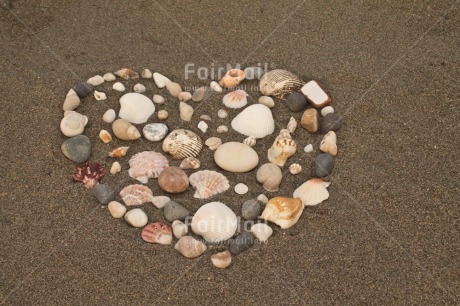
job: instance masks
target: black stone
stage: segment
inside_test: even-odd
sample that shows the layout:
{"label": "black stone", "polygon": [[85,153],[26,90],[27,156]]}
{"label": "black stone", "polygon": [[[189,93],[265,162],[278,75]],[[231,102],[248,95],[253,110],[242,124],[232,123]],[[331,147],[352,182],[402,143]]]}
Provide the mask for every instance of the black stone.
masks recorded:
{"label": "black stone", "polygon": [[91,190],[91,192],[101,204],[105,205],[114,200],[115,195],[113,189],[109,186],[105,184],[97,183]]}
{"label": "black stone", "polygon": [[307,107],[308,103],[304,96],[300,93],[296,92],[290,94],[286,100],[286,104],[290,111],[297,112],[301,111]]}
{"label": "black stone", "polygon": [[335,163],[335,160],[333,156],[327,153],[322,153],[317,156],[315,160],[315,172],[317,177],[323,177],[329,175],[334,167]]}
{"label": "black stone", "polygon": [[75,91],[79,98],[83,98],[91,94],[94,89],[94,86],[90,84],[85,82],[80,82],[82,83],[76,83],[78,84],[74,85],[73,90]]}
{"label": "black stone", "polygon": [[166,203],[164,207],[163,213],[166,220],[170,222],[172,222],[176,220],[181,220],[181,221],[185,220],[186,217],[189,216],[189,211],[178,203],[173,201],[169,201],[171,202]]}
{"label": "black stone", "polygon": [[341,118],[338,114],[334,113],[330,113],[324,117],[321,123],[320,131],[322,134],[326,134],[330,131],[336,131],[340,129],[342,123],[342,119]]}
{"label": "black stone", "polygon": [[242,211],[242,217],[247,220],[252,220],[257,218],[260,214],[262,209],[260,204],[259,201],[255,200],[249,200],[245,202],[244,202],[242,206],[241,213]]}
{"label": "black stone", "polygon": [[61,148],[64,155],[71,160],[77,163],[82,163],[88,160],[91,154],[91,144],[90,140],[87,136],[83,135],[78,135],[68,139],[62,143]]}
{"label": "black stone", "polygon": [[243,232],[234,239],[231,241],[229,249],[231,253],[237,255],[250,248],[254,243],[255,239],[251,232]]}

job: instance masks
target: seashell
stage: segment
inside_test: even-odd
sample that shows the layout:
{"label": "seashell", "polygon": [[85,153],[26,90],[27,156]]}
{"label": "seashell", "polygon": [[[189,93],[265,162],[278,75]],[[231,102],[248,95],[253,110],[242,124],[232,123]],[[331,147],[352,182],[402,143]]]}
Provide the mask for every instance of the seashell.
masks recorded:
{"label": "seashell", "polygon": [[115,136],[121,140],[127,140],[125,141],[133,140],[137,139],[141,137],[140,133],[135,126],[134,126],[128,121],[124,119],[116,119],[112,124],[112,130]]}
{"label": "seashell", "polygon": [[153,101],[154,103],[163,104],[165,101],[165,99],[160,95],[155,94],[153,97]]}
{"label": "seashell", "polygon": [[158,182],[161,189],[167,192],[172,193],[179,193],[183,192],[188,188],[189,184],[189,180],[186,174],[181,168],[172,166],[174,167],[166,167],[161,173],[158,178]]}
{"label": "seashell", "polygon": [[110,133],[106,130],[101,130],[99,134],[99,137],[103,142],[107,144],[108,143],[112,140],[112,137]]}
{"label": "seashell", "polygon": [[293,163],[295,164],[291,164],[289,168],[290,173],[295,175],[296,174],[300,173],[302,171],[302,167],[300,164],[296,163]]}
{"label": "seashell", "polygon": [[238,220],[234,212],[226,205],[220,202],[210,202],[200,207],[196,212],[192,220],[191,226],[192,230],[195,234],[200,235],[207,241],[212,243],[219,242],[229,239],[235,234],[238,224]]}
{"label": "seashell", "polygon": [[227,171],[232,172],[240,173],[247,172],[255,168],[259,161],[259,157],[254,149],[242,143],[238,142],[228,142],[223,144],[215,151],[214,156],[214,160],[219,167]]}
{"label": "seashell", "polygon": [[304,83],[298,76],[293,73],[286,70],[278,69],[269,71],[264,74],[260,80],[259,85],[260,90],[263,95],[272,96],[284,100],[290,93],[299,91],[298,90],[302,87]]}
{"label": "seashell", "polygon": [[134,92],[139,93],[144,93],[146,91],[146,87],[142,84],[138,83],[136,84],[135,84],[133,88]]}
{"label": "seashell", "polygon": [[227,71],[223,78],[219,81],[219,85],[225,88],[231,88],[235,87],[245,79],[245,74],[243,70],[239,69],[232,69]]}
{"label": "seashell", "polygon": [[145,226],[148,222],[148,218],[144,211],[139,208],[135,208],[127,212],[124,216],[125,221],[132,226],[138,228]]}
{"label": "seashell", "polygon": [[273,144],[269,150],[267,155],[269,161],[277,165],[282,167],[286,163],[287,159],[291,156],[296,152],[297,148],[295,141],[291,139],[291,137],[287,129],[284,134],[282,130],[279,136],[275,140]]}
{"label": "seashell", "polygon": [[247,107],[232,120],[231,125],[234,130],[244,135],[249,136],[253,136],[257,138],[262,138],[273,133],[275,125],[274,124],[274,120],[271,112],[269,108],[264,105],[260,104],[254,104]]}
{"label": "seashell", "polygon": [[185,235],[188,231],[188,226],[181,221],[179,220],[175,220],[172,224],[172,229],[174,236],[178,239],[179,239]]}
{"label": "seashell", "polygon": [[111,201],[108,205],[107,207],[112,217],[117,218],[121,218],[126,213],[127,209],[124,205],[116,201]]}
{"label": "seashell", "polygon": [[195,258],[201,255],[205,252],[207,248],[206,246],[203,242],[199,241],[194,238],[190,236],[184,236],[179,239],[179,240],[175,245],[175,249],[179,251],[182,255],[188,258]]}
{"label": "seashell", "polygon": [[170,82],[166,84],[166,89],[169,91],[170,95],[176,98],[177,98],[182,91],[180,84],[174,82]]}
{"label": "seashell", "polygon": [[87,162],[76,167],[76,170],[72,177],[74,181],[81,181],[86,187],[90,189],[94,187],[98,182],[105,174],[105,170],[100,164],[96,163],[89,163]]}
{"label": "seashell", "polygon": [[141,236],[144,241],[151,243],[155,243],[164,245],[168,245],[172,243],[172,228],[168,225],[158,222],[154,222],[156,223],[151,223],[144,227],[141,233]]}
{"label": "seashell", "polygon": [[301,199],[303,204],[310,206],[316,205],[329,198],[329,193],[327,189],[331,183],[329,182],[325,182],[318,178],[314,178],[307,181],[296,189],[293,194],[293,197]]}
{"label": "seashell", "polygon": [[198,123],[198,127],[197,125],[198,129],[200,129],[203,133],[207,133],[206,132],[208,128],[208,125],[205,123],[207,122],[201,121]]}
{"label": "seashell", "polygon": [[267,241],[270,236],[272,235],[273,231],[273,230],[271,227],[264,223],[257,223],[252,226],[250,230],[253,235],[261,242],[263,242]]}
{"label": "seashell", "polygon": [[212,95],[213,92],[211,88],[204,86],[205,87],[201,87],[196,90],[195,91],[192,96],[192,101],[196,102],[205,101],[209,99]]}
{"label": "seashell", "polygon": [[198,135],[193,132],[189,130],[183,129],[178,129],[173,131],[167,136],[163,142],[162,148],[164,152],[170,153],[173,159],[183,159],[189,157],[197,157],[202,149],[202,141]]}
{"label": "seashell", "polygon": [[104,122],[108,123],[112,123],[115,120],[116,116],[115,110],[112,109],[108,109],[104,114],[102,118]]}
{"label": "seashell", "polygon": [[316,109],[312,108],[311,109],[307,109],[303,114],[301,120],[301,126],[311,133],[316,133],[318,129],[318,113]]}
{"label": "seashell", "polygon": [[117,91],[122,92],[124,92],[126,89],[124,85],[120,82],[117,82],[113,84],[112,88]]}
{"label": "seashell", "polygon": [[212,151],[214,151],[222,144],[222,140],[220,138],[216,137],[210,137],[205,141],[205,145]]}
{"label": "seashell", "polygon": [[128,171],[129,176],[135,179],[144,184],[147,184],[149,178],[158,178],[159,176],[165,168],[169,167],[169,163],[166,157],[159,153],[152,151],[144,151],[134,155],[130,158],[129,163],[130,168]]}
{"label": "seashell", "polygon": [[337,148],[336,139],[337,141],[336,133],[333,131],[329,131],[323,138],[320,144],[320,150],[323,152],[328,153],[333,156],[337,156]]}
{"label": "seashell", "polygon": [[106,73],[103,75],[103,79],[107,82],[115,81],[116,80],[116,76],[112,73],[108,72],[110,73]]}
{"label": "seashell", "polygon": [[182,162],[181,161],[180,168],[186,170],[193,169],[197,169],[199,168],[201,164],[199,160],[194,157],[187,157]]}
{"label": "seashell", "polygon": [[260,218],[265,220],[270,221],[278,225],[283,229],[286,229],[292,226],[297,222],[301,215],[303,211],[304,207],[300,198],[294,198],[276,197],[269,200]]}
{"label": "seashell", "polygon": [[108,156],[116,158],[125,156],[129,148],[130,147],[124,146],[126,147],[119,147],[115,149],[108,153]]}
{"label": "seashell", "polygon": [[261,96],[258,101],[258,103],[266,106],[270,108],[273,108],[275,105],[273,98],[272,98],[268,96]]}
{"label": "seashell", "polygon": [[247,104],[247,98],[248,94],[243,90],[235,90],[225,95],[222,100],[224,105],[230,108],[235,109],[243,107]]}
{"label": "seashell", "polygon": [[291,117],[289,121],[287,127],[287,131],[288,129],[289,133],[293,134],[295,131],[298,125],[298,124],[294,117]]}
{"label": "seashell", "polygon": [[121,170],[121,166],[119,162],[114,162],[111,167],[110,172],[113,175],[120,172]]}
{"label": "seashell", "polygon": [[137,93],[127,93],[122,96],[119,101],[121,106],[119,113],[119,117],[128,121],[135,124],[145,123],[148,119],[155,111],[155,106],[153,102],[149,98],[144,95]]}
{"label": "seashell", "polygon": [[169,197],[165,196],[156,196],[152,198],[152,202],[156,207],[160,209],[164,207],[167,203],[171,201],[171,199]]}
{"label": "seashell", "polygon": [[316,81],[312,80],[303,86],[300,90],[300,91],[311,105],[316,108],[319,109],[331,103],[331,99],[318,84]]}
{"label": "seashell", "polygon": [[245,139],[244,139],[243,143],[251,147],[255,146],[256,144],[256,138],[254,136],[250,136]]}
{"label": "seashell", "polygon": [[167,119],[169,115],[169,113],[165,110],[160,110],[158,113],[158,119],[163,120]]}
{"label": "seashell", "polygon": [[210,83],[210,87],[213,91],[218,92],[222,92],[223,90],[222,88],[217,82],[213,81]]}
{"label": "seashell", "polygon": [[122,78],[126,80],[131,79],[137,79],[139,78],[139,74],[135,71],[129,68],[124,68],[114,72],[114,75]]}
{"label": "seashell", "polygon": [[90,84],[94,86],[97,86],[101,84],[105,81],[103,77],[99,75],[95,75],[97,76],[94,76],[90,78],[85,82],[89,84]]}
{"label": "seashell", "polygon": [[232,259],[230,251],[226,250],[225,251],[214,254],[211,256],[211,260],[214,266],[221,269],[227,268],[231,263]]}
{"label": "seashell", "polygon": [[192,96],[190,92],[182,92],[180,93],[179,93],[178,97],[179,101],[184,102],[186,102],[192,99]]}
{"label": "seashell", "polygon": [[179,110],[180,112],[180,118],[184,121],[190,121],[192,117],[194,112],[193,107],[183,102],[180,102]]}
{"label": "seashell", "polygon": [[156,72],[154,73],[153,74],[153,78],[155,83],[158,88],[164,88],[167,84],[171,82],[172,81],[168,78]]}
{"label": "seashell", "polygon": [[82,134],[86,125],[88,122],[88,117],[78,113],[74,111],[66,111],[62,120],[61,119],[60,127],[61,131],[65,136],[70,137],[71,137]]}
{"label": "seashell", "polygon": [[212,121],[211,117],[208,115],[204,114],[200,116],[200,119],[210,121]]}
{"label": "seashell", "polygon": [[106,94],[104,92],[100,92],[95,90],[94,93],[94,95],[95,99],[99,101],[106,100],[107,98]]}
{"label": "seashell", "polygon": [[290,130],[285,129],[281,129],[279,135],[278,134],[277,138],[283,138],[292,139],[292,137],[289,131]]}
{"label": "seashell", "polygon": [[226,177],[222,174],[218,172],[209,170],[204,170],[193,173],[189,178],[190,184],[195,188],[195,192],[194,197],[200,199],[207,199],[217,194],[224,192],[229,189],[230,185]]}
{"label": "seashell", "polygon": [[248,186],[242,183],[237,183],[239,184],[235,185],[234,190],[236,193],[242,195],[247,193],[249,189]]}
{"label": "seashell", "polygon": [[80,104],[80,99],[76,92],[72,89],[70,89],[66,96],[63,106],[63,110],[66,111],[70,111],[76,109]]}
{"label": "seashell", "polygon": [[133,184],[135,185],[130,185],[123,188],[119,194],[123,201],[127,206],[131,206],[140,205],[144,203],[151,202],[153,198],[153,194],[151,190],[146,186],[138,184]]}
{"label": "seashell", "polygon": [[218,110],[217,114],[219,118],[223,119],[228,117],[228,115],[227,111],[226,111],[222,109]]}
{"label": "seashell", "polygon": [[313,145],[311,144],[309,144],[304,147],[304,151],[305,153],[309,153],[313,151],[314,149],[313,150]]}
{"label": "seashell", "polygon": [[279,186],[281,182],[282,178],[282,173],[279,167],[272,163],[266,163],[259,168],[256,174],[257,181],[263,185],[264,189],[270,192],[274,192],[279,190]]}
{"label": "seashell", "polygon": [[221,134],[223,133],[227,133],[228,131],[228,127],[224,125],[222,125],[218,127],[216,131]]}
{"label": "seashell", "polygon": [[334,113],[334,108],[331,106],[327,106],[321,109],[321,115],[324,117],[331,113]]}
{"label": "seashell", "polygon": [[268,199],[264,194],[260,194],[257,198],[257,200],[265,204],[268,203]]}
{"label": "seashell", "polygon": [[147,79],[152,78],[153,76],[152,72],[147,68],[146,68],[142,70],[141,75],[142,78]]}

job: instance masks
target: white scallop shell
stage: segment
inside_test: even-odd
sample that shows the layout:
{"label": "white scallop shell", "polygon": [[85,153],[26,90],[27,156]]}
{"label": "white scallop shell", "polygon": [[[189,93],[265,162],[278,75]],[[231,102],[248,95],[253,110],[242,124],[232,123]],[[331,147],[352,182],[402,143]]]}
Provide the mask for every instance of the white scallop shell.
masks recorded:
{"label": "white scallop shell", "polygon": [[153,203],[153,194],[151,190],[146,186],[137,184],[133,184],[135,185],[131,185],[127,186],[121,190],[120,195],[126,205],[129,206],[140,205],[144,203],[151,202]]}
{"label": "white scallop shell", "polygon": [[152,151],[145,151],[136,154],[131,157],[129,161],[130,168],[128,171],[129,176],[135,179],[144,184],[146,184],[149,178],[158,178],[161,173],[165,168],[169,166],[167,158],[160,153]]}
{"label": "white scallop shell", "polygon": [[278,69],[268,71],[268,72],[264,74],[260,80],[259,87],[262,94],[268,96],[273,96],[280,99],[285,99],[290,93],[299,91],[299,90],[305,83],[297,76],[293,73],[286,70]]}
{"label": "white scallop shell", "polygon": [[220,202],[212,202],[202,206],[202,207],[197,210],[192,220],[191,226],[192,230],[195,234],[200,235],[207,241],[212,243],[226,240],[230,238],[235,234],[238,224],[238,220],[234,212],[226,205]]}
{"label": "white scallop shell", "polygon": [[247,107],[232,120],[231,125],[234,130],[244,135],[249,136],[253,136],[257,138],[262,138],[273,133],[275,126],[273,117],[271,112],[269,108],[264,105],[260,104],[254,104]]}
{"label": "white scallop shell", "polygon": [[204,170],[193,173],[191,176],[190,174],[189,181],[193,188],[194,187],[196,191],[193,197],[200,199],[206,199],[223,192],[229,189],[230,185],[226,177],[222,174],[218,172],[209,170]]}
{"label": "white scallop shell", "polygon": [[228,107],[231,108],[235,109],[243,107],[247,104],[247,98],[248,94],[243,90],[236,90],[226,94],[223,98],[223,104]]}
{"label": "white scallop shell", "polygon": [[162,148],[164,152],[168,152],[172,157],[174,159],[184,159],[188,157],[197,157],[202,149],[202,141],[200,137],[193,132],[189,130],[183,129],[178,129],[173,131],[167,136],[163,142]]}
{"label": "white scallop shell", "polygon": [[61,119],[60,128],[63,134],[68,137],[71,137],[82,134],[86,125],[88,122],[88,117],[84,115],[78,113],[74,111],[66,111],[62,120]]}
{"label": "white scallop shell", "polygon": [[327,189],[331,183],[329,182],[325,182],[318,178],[314,178],[307,181],[296,189],[293,194],[293,198],[300,198],[303,204],[311,206],[316,205],[329,198],[329,193]]}
{"label": "white scallop shell", "polygon": [[137,93],[127,93],[121,97],[119,101],[121,106],[119,113],[119,117],[128,121],[135,124],[145,123],[148,119],[155,111],[155,106],[153,102],[147,97],[141,94]]}

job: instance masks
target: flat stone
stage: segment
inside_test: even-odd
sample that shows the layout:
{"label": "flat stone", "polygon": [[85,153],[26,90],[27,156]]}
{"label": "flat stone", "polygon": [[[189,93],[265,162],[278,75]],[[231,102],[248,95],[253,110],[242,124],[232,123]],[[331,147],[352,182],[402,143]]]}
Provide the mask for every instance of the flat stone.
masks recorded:
{"label": "flat stone", "polygon": [[183,221],[188,215],[189,217],[189,211],[181,205],[178,203],[173,201],[169,201],[169,202],[165,204],[163,212],[164,214],[165,219],[169,221],[169,222],[173,222],[175,220],[179,220]]}
{"label": "flat stone", "polygon": [[159,141],[163,140],[166,136],[168,132],[168,128],[165,124],[159,123],[153,123],[145,125],[142,131],[144,136],[147,140],[154,141]]}
{"label": "flat stone", "polygon": [[245,202],[244,202],[242,206],[241,213],[242,211],[242,217],[247,220],[253,220],[257,218],[260,214],[262,210],[260,203],[256,200],[249,200]]}
{"label": "flat stone", "polygon": [[91,192],[96,198],[100,203],[104,205],[107,204],[113,200],[115,195],[114,194],[114,190],[109,186],[105,184],[97,183],[91,190]]}
{"label": "flat stone", "polygon": [[249,232],[243,232],[234,239],[231,241],[229,249],[231,253],[237,255],[248,249],[254,244],[254,239],[255,241],[253,234]]}
{"label": "flat stone", "polygon": [[70,138],[63,142],[61,146],[61,150],[66,157],[73,161],[77,163],[82,163],[88,160],[91,154],[91,144],[90,140],[87,136],[83,135],[79,135],[74,137]]}
{"label": "flat stone", "polygon": [[335,163],[335,161],[334,157],[330,154],[326,153],[322,153],[317,156],[315,160],[315,172],[317,177],[323,177],[329,175],[334,167]]}

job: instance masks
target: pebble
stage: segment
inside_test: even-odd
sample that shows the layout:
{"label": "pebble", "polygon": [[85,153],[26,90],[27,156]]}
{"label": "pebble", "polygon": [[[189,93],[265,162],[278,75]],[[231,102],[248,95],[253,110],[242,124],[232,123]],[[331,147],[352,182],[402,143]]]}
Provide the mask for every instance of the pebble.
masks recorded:
{"label": "pebble", "polygon": [[232,260],[231,253],[227,250],[225,250],[225,251],[211,255],[211,257],[210,257],[213,264],[216,268],[224,269],[228,267],[231,264]]}
{"label": "pebble", "polygon": [[286,100],[286,104],[289,109],[290,110],[294,112],[298,112],[304,109],[308,106],[308,102],[307,101],[303,95],[297,92],[293,92],[295,93],[290,94]]}
{"label": "pebble", "polygon": [[170,82],[166,84],[166,87],[170,94],[172,96],[176,98],[177,98],[182,91],[180,84],[174,82]]}
{"label": "pebble", "polygon": [[146,69],[143,69],[141,73],[141,77],[145,79],[148,79],[153,77],[153,75],[151,71],[149,69],[145,68]]}
{"label": "pebble", "polygon": [[108,72],[110,73],[106,73],[103,75],[103,79],[107,82],[115,81],[116,80],[116,76],[112,73]]}
{"label": "pebble", "polygon": [[73,89],[70,89],[66,96],[63,106],[63,110],[66,111],[74,110],[75,109],[79,106],[81,102],[80,99],[76,93]]}
{"label": "pebble", "polygon": [[102,118],[104,122],[108,123],[112,123],[115,119],[116,118],[116,114],[114,109],[108,109],[104,114]]}
{"label": "pebble", "polygon": [[260,194],[257,198],[258,202],[259,200],[260,202],[265,204],[268,203],[268,199],[267,196],[263,195],[265,194]]}
{"label": "pebble", "polygon": [[244,202],[241,209],[242,217],[247,220],[253,220],[257,218],[260,214],[262,210],[261,206],[258,200],[249,200],[245,202]]}
{"label": "pebble", "polygon": [[313,151],[313,145],[311,144],[309,144],[304,147],[304,152],[309,153]]}
{"label": "pebble", "polygon": [[242,143],[236,142],[228,142],[219,146],[215,152],[214,159],[218,166],[223,169],[232,172],[240,173],[244,172],[248,172],[256,167],[259,161],[259,157],[254,149]]}
{"label": "pebble", "polygon": [[252,234],[261,242],[265,242],[271,236],[273,232],[273,230],[271,227],[264,223],[257,223],[252,226],[251,229]]}
{"label": "pebble", "polygon": [[163,120],[167,119],[169,115],[169,113],[165,110],[160,110],[158,113],[158,119]]}
{"label": "pebble", "polygon": [[146,87],[142,84],[139,83],[135,84],[133,90],[135,91],[133,92],[140,93],[144,93],[146,91]]}
{"label": "pebble", "polygon": [[170,202],[170,198],[166,196],[156,196],[152,198],[151,201],[156,207],[160,209],[164,207],[166,203]]}
{"label": "pebble", "polygon": [[172,224],[172,228],[174,236],[178,239],[179,239],[185,235],[188,231],[188,226],[181,221],[179,220],[175,220]]}
{"label": "pebble", "polygon": [[334,167],[335,164],[335,160],[332,155],[331,155],[327,153],[322,153],[317,156],[315,160],[315,172],[317,177],[323,177],[329,175]]}
{"label": "pebble", "polygon": [[192,101],[196,102],[205,101],[210,98],[213,92],[213,90],[209,87],[204,86],[199,88],[193,93],[192,97]]}
{"label": "pebble", "polygon": [[132,209],[125,214],[124,217],[125,221],[132,226],[138,228],[145,226],[148,222],[148,218],[146,214],[143,210],[139,208],[134,208],[136,209]]}
{"label": "pebble", "polygon": [[338,114],[334,113],[330,113],[324,117],[321,123],[320,133],[325,134],[330,131],[334,131],[334,132],[340,129],[342,121],[341,117]]}
{"label": "pebble", "polygon": [[198,130],[199,128],[203,133],[207,133],[206,132],[208,128],[208,126],[206,122],[202,121],[201,120],[198,124],[197,128],[198,126]]}
{"label": "pebble", "polygon": [[161,104],[163,104],[165,101],[165,99],[160,95],[155,94],[153,97],[153,99],[152,99],[154,103]]}
{"label": "pebble", "polygon": [[154,74],[153,72],[153,77],[154,81],[158,88],[164,88],[167,84],[171,82],[172,81],[168,78],[164,76],[159,73],[155,72]]}
{"label": "pebble", "polygon": [[103,83],[104,83],[104,78],[102,76],[98,75],[95,76],[90,78],[85,82],[87,83],[94,86],[97,86]]}
{"label": "pebble", "polygon": [[253,234],[249,232],[243,232],[234,239],[231,241],[229,249],[231,253],[237,255],[248,249],[254,244],[254,239],[255,241]]}
{"label": "pebble", "polygon": [[71,160],[77,163],[82,163],[88,160],[91,154],[91,144],[90,140],[87,136],[83,135],[79,135],[68,139],[63,142],[61,146],[61,149],[64,155]]}
{"label": "pebble", "polygon": [[115,201],[111,201],[108,205],[108,209],[113,218],[119,218],[123,217],[127,210],[126,206],[125,206],[119,202]]}
{"label": "pebble", "polygon": [[193,107],[183,102],[180,102],[179,110],[180,112],[180,118],[184,121],[190,121],[192,117],[194,112]]}
{"label": "pebble", "polygon": [[186,102],[192,99],[192,97],[191,93],[187,92],[181,92],[178,96],[179,101],[184,102]]}
{"label": "pebble", "polygon": [[79,98],[83,98],[91,94],[94,89],[94,86],[85,82],[79,82],[81,83],[77,83],[72,89],[75,91]]}
{"label": "pebble", "polygon": [[246,67],[244,70],[245,75],[245,79],[252,80],[257,79],[259,80],[265,72],[263,68],[259,67]]}
{"label": "pebble", "polygon": [[186,217],[189,216],[189,211],[178,203],[173,201],[169,201],[169,202],[165,204],[163,212],[165,219],[169,221],[169,222],[173,222],[175,220],[185,220]]}
{"label": "pebble", "polygon": [[228,127],[224,125],[222,125],[217,128],[217,133],[223,134],[221,133],[227,133],[228,131]]}
{"label": "pebble", "polygon": [[163,140],[166,136],[168,132],[168,128],[165,124],[161,123],[153,123],[145,125],[142,131],[144,136],[147,140],[156,142],[159,141]]}
{"label": "pebble", "polygon": [[113,200],[115,196],[114,191],[111,187],[105,184],[97,183],[91,190],[91,192],[101,204],[107,204]]}
{"label": "pebble", "polygon": [[227,111],[226,111],[222,109],[220,109],[217,114],[219,118],[223,119],[228,117],[228,115]]}
{"label": "pebble", "polygon": [[218,92],[222,92],[223,90],[221,86],[215,81],[213,81],[210,83],[210,87],[213,91]]}
{"label": "pebble", "polygon": [[120,172],[121,170],[121,166],[119,162],[114,162],[111,167],[110,172],[113,175]]}
{"label": "pebble", "polygon": [[200,119],[208,121],[212,121],[212,118],[208,115],[204,114],[200,116]]}
{"label": "pebble", "polygon": [[124,92],[126,88],[125,87],[121,82],[117,82],[113,84],[112,88],[117,91],[122,92]]}
{"label": "pebble", "polygon": [[258,101],[259,104],[262,104],[270,108],[273,108],[275,105],[275,103],[272,97],[266,96],[261,96]]}
{"label": "pebble", "polygon": [[216,149],[222,144],[222,140],[220,138],[216,137],[211,137],[207,139],[206,138],[205,145],[212,151],[218,150]]}
{"label": "pebble", "polygon": [[321,109],[321,115],[324,117],[331,113],[334,113],[334,108],[331,106],[327,106]]}
{"label": "pebble", "polygon": [[249,189],[248,186],[242,183],[238,183],[240,184],[235,185],[234,190],[236,193],[242,195],[247,193]]}

